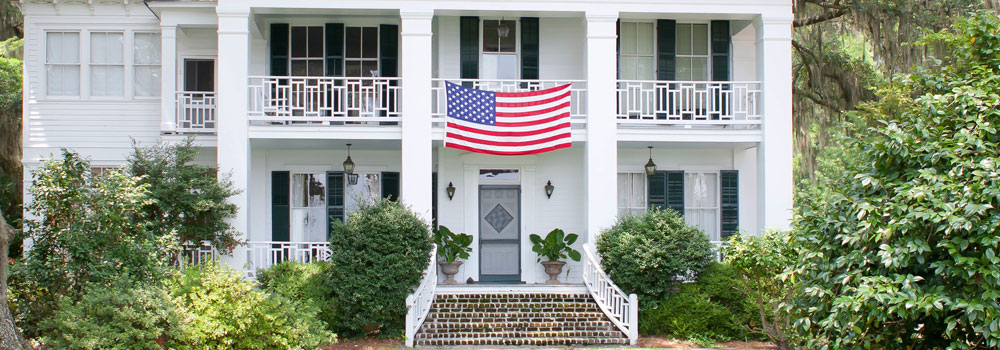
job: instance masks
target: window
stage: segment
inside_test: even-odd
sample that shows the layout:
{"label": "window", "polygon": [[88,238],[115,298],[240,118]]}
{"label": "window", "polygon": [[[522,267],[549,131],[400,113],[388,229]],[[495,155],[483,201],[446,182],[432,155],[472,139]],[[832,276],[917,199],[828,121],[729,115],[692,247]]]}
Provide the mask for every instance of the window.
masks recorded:
{"label": "window", "polygon": [[215,62],[211,59],[184,59],[184,91],[197,92],[214,92],[214,70]]}
{"label": "window", "polygon": [[654,45],[654,25],[650,22],[622,22],[620,25],[620,75],[621,79],[630,80],[654,80],[656,71]]}
{"label": "window", "polygon": [[46,95],[51,96],[80,96],[80,61],[79,32],[46,32],[46,39],[45,65],[46,69]]}
{"label": "window", "polygon": [[325,241],[327,238],[326,173],[297,173],[292,175],[291,187],[292,199],[291,203],[290,236],[290,241]]}
{"label": "window", "polygon": [[684,216],[687,223],[700,229],[708,236],[711,241],[720,241],[720,235],[718,173],[714,172],[684,172]]}
{"label": "window", "polygon": [[677,23],[676,26],[676,79],[683,81],[689,80],[698,81],[705,81],[709,80],[709,43],[708,24]]}
{"label": "window", "polygon": [[161,85],[160,81],[161,77],[161,37],[159,33],[134,33],[133,55],[134,59],[134,96],[147,97],[151,97],[160,96],[161,90]]}
{"label": "window", "polygon": [[90,48],[91,96],[124,96],[124,45],[122,32],[91,32]]}
{"label": "window", "polygon": [[484,20],[482,35],[482,79],[519,79],[519,67],[517,55],[517,20]]}
{"label": "window", "polygon": [[290,47],[291,55],[291,67],[290,71],[293,76],[324,76],[324,57],[323,26],[296,26],[291,28],[291,43]]}
{"label": "window", "polygon": [[646,211],[646,182],[645,173],[618,173],[617,183],[618,189],[618,215],[621,216],[632,214],[639,214]]}
{"label": "window", "polygon": [[379,75],[378,46],[378,27],[345,27],[345,75],[349,77],[374,77]]}

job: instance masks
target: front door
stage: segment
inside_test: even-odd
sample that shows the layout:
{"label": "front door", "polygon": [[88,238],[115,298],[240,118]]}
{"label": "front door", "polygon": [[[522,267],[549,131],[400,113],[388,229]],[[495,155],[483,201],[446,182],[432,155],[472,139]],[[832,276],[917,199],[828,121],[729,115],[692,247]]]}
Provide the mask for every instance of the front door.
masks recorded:
{"label": "front door", "polygon": [[480,186],[480,212],[479,216],[480,226],[480,282],[520,283],[520,186]]}

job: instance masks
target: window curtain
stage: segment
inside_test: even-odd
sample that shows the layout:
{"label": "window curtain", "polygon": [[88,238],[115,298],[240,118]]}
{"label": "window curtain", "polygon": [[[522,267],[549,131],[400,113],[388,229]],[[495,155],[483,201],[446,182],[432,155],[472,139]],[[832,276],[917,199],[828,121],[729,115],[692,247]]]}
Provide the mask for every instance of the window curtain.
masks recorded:
{"label": "window curtain", "polygon": [[94,32],[91,36],[90,60],[91,78],[91,96],[123,96],[124,92],[123,32],[110,32],[106,33]]}
{"label": "window curtain", "polygon": [[161,36],[157,33],[136,33],[134,37],[134,96],[160,96],[161,85],[160,83],[161,75]]}

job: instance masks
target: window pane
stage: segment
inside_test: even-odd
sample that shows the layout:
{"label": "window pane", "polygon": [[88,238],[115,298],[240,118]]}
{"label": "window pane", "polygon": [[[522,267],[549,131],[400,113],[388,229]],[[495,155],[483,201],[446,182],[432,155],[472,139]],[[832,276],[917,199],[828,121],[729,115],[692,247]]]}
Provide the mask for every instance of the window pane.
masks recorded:
{"label": "window pane", "polygon": [[91,64],[123,64],[123,33],[91,33]]}
{"label": "window pane", "polygon": [[159,96],[161,88],[160,79],[160,65],[149,65],[147,66],[135,66],[134,96]]}
{"label": "window pane", "polygon": [[687,57],[677,57],[677,64],[675,73],[676,75],[676,79],[684,81],[688,80],[692,80],[691,63],[691,58]]}
{"label": "window pane", "polygon": [[136,33],[134,39],[134,59],[136,64],[160,64],[161,54],[161,41],[160,34],[150,33]]}
{"label": "window pane", "polygon": [[483,52],[499,52],[499,37],[497,32],[499,24],[499,21],[495,20],[483,20]]}
{"label": "window pane", "polygon": [[54,96],[79,96],[79,84],[80,68],[76,65],[49,65],[46,67],[47,73],[46,85],[47,95]]}
{"label": "window pane", "polygon": [[308,56],[314,58],[323,58],[323,27],[317,26],[308,27]]}
{"label": "window pane", "polygon": [[309,196],[308,207],[325,207],[326,205],[325,197],[326,193],[326,181],[324,174],[309,174],[307,175],[309,182]]}
{"label": "window pane", "polygon": [[705,24],[696,24],[692,26],[693,44],[693,54],[698,55],[708,55],[708,26]]}
{"label": "window pane", "polygon": [[324,76],[324,70],[325,66],[323,60],[309,60],[307,64],[308,76]]}
{"label": "window pane", "polygon": [[378,58],[378,27],[366,27],[362,29],[362,56],[365,58]]}
{"label": "window pane", "polygon": [[50,32],[46,34],[46,63],[79,63],[79,34],[74,32]]}
{"label": "window pane", "polygon": [[648,56],[646,57],[638,57],[636,67],[636,79],[643,80],[655,80],[655,61],[653,57]]}
{"label": "window pane", "polygon": [[307,57],[307,27],[291,27],[291,57]]}
{"label": "window pane", "polygon": [[362,73],[362,66],[361,61],[346,61],[345,64],[345,76],[352,77],[360,77]]}
{"label": "window pane", "polygon": [[516,28],[517,28],[516,21],[512,20],[505,20],[500,22],[498,30],[506,33],[506,36],[500,36],[499,51],[502,52],[508,52],[512,53],[516,52],[516,39],[517,35]]}
{"label": "window pane", "polygon": [[345,30],[346,39],[345,37],[346,58],[361,58],[361,47],[362,43],[361,34],[361,27],[346,27]]}
{"label": "window pane", "polygon": [[96,96],[122,96],[124,80],[123,71],[123,66],[91,66],[91,95]]}
{"label": "window pane", "polygon": [[308,73],[308,66],[306,60],[293,60],[291,63],[291,76],[306,76]]}
{"label": "window pane", "polygon": [[646,182],[644,174],[638,173],[632,173],[631,176],[631,201],[630,206],[634,208],[646,208],[646,197],[645,186]]}
{"label": "window pane", "polygon": [[619,209],[626,208],[629,206],[630,200],[629,196],[630,194],[629,174],[625,173],[619,173],[617,177],[617,181],[618,201],[617,205]]}
{"label": "window pane", "polygon": [[637,74],[637,57],[631,56],[625,56],[621,58],[620,64],[621,66],[621,79],[631,80],[638,79]]}
{"label": "window pane", "polygon": [[691,24],[676,24],[676,40],[677,54],[682,55],[689,55],[692,53],[691,42]]}
{"label": "window pane", "polygon": [[620,26],[620,52],[623,54],[637,54],[636,43],[637,39],[636,26],[637,24],[633,22],[622,22]]}
{"label": "window pane", "polygon": [[506,54],[483,54],[483,73],[484,79],[516,79],[518,75],[518,68],[516,55]]}
{"label": "window pane", "polygon": [[307,179],[308,174],[293,174],[292,185],[292,207],[306,207],[307,205],[308,194]]}
{"label": "window pane", "polygon": [[378,65],[378,61],[363,61],[362,64],[362,74],[367,77],[377,77],[379,74]]}
{"label": "window pane", "polygon": [[654,31],[652,23],[637,23],[637,53],[645,55],[652,55],[654,52]]}
{"label": "window pane", "polygon": [[696,57],[691,59],[692,70],[691,73],[692,80],[708,80],[708,58],[704,57]]}

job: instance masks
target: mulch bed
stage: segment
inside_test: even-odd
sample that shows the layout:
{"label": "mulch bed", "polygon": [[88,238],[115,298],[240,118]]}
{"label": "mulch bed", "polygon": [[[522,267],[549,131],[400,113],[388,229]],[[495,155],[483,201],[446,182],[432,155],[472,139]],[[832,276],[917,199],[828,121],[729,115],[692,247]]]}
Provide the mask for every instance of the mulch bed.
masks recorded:
{"label": "mulch bed", "polygon": [[[641,337],[638,341],[637,346],[643,348],[665,348],[682,350],[697,349],[702,349],[707,348],[693,343],[671,339],[664,337]],[[771,350],[778,348],[769,342],[751,341],[747,342],[741,341],[731,341],[729,342],[717,343],[710,347],[714,349],[733,350]]]}
{"label": "mulch bed", "polygon": [[397,349],[406,348],[403,342],[397,339],[380,339],[372,338],[370,339],[363,339],[341,340],[336,344],[321,348],[324,350],[369,350],[392,349]]}

